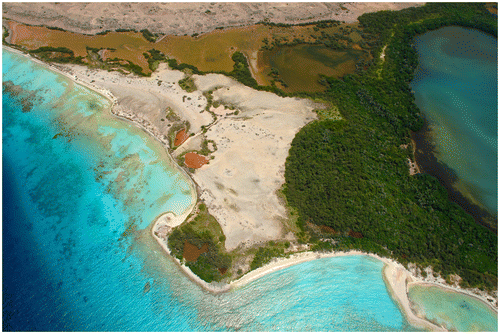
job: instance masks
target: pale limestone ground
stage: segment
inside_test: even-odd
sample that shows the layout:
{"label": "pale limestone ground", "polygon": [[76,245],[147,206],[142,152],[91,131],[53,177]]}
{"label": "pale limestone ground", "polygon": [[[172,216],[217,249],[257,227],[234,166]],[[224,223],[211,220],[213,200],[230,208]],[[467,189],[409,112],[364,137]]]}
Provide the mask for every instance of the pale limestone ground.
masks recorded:
{"label": "pale limestone ground", "polygon": [[239,114],[221,118],[207,131],[206,138],[215,141],[217,148],[210,163],[195,171],[193,178],[202,190],[201,197],[207,205],[211,214],[217,219],[226,236],[226,249],[231,250],[243,244],[249,246],[255,243],[283,238],[286,231],[282,226],[281,219],[286,217],[286,210],[277,197],[276,192],[284,182],[285,161],[293,138],[300,128],[317,117],[312,111],[316,106],[309,100],[294,98],[282,98],[270,93],[253,90],[221,75],[192,76],[198,88],[204,91],[219,87],[214,93],[214,100],[235,106],[239,110]]}
{"label": "pale limestone ground", "polygon": [[117,72],[110,72],[91,69],[84,66],[74,65],[61,66],[80,79],[108,90],[117,98],[120,111],[130,116],[134,116],[139,123],[146,122],[157,130],[160,134],[167,135],[170,123],[166,118],[166,111],[169,107],[177,114],[189,122],[191,126],[189,132],[197,133],[201,130],[201,126],[210,124],[213,120],[212,116],[204,110],[207,103],[206,98],[198,91],[188,93],[178,86],[178,81],[185,76],[184,72],[169,70],[165,64],[161,64],[158,70],[149,78],[139,77],[131,75],[125,76]]}
{"label": "pale limestone ground", "polygon": [[91,34],[107,30],[126,29],[134,28],[138,31],[146,28],[155,33],[170,35],[179,35],[208,32],[218,27],[241,26],[251,25],[266,19],[276,23],[299,23],[333,19],[338,21],[355,22],[359,16],[365,13],[383,10],[396,10],[419,5],[424,3],[359,2],[349,3],[321,2],[280,2],[276,3],[268,2],[232,2],[227,3],[207,2],[202,3],[188,2],[167,3],[163,2],[150,3],[110,2],[73,3],[69,2],[52,3],[32,2],[27,3],[17,2],[4,2],[2,5],[3,17],[27,24],[52,26],[75,32]]}

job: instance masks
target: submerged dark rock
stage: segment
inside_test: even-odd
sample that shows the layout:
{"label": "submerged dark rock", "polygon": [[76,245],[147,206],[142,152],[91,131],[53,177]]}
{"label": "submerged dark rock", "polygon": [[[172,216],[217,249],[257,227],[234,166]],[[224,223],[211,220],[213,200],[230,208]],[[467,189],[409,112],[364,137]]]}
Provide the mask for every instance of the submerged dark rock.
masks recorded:
{"label": "submerged dark rock", "polygon": [[151,285],[149,281],[145,284],[143,291],[144,294],[148,293],[150,291]]}

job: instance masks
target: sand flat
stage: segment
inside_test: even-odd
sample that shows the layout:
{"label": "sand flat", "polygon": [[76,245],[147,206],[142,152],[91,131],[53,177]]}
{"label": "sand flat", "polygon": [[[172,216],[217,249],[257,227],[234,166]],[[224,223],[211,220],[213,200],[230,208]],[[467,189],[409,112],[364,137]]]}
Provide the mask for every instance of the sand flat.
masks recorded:
{"label": "sand flat", "polygon": [[286,210],[277,197],[276,192],[284,182],[285,162],[291,142],[299,129],[317,117],[313,110],[317,105],[307,99],[285,98],[279,97],[271,93],[258,91],[242,85],[230,79],[217,75],[194,76],[195,84],[206,91],[220,86],[214,93],[214,100],[234,106],[240,112],[236,115],[219,119],[206,133],[206,138],[215,142],[217,147],[210,164],[202,167],[193,174],[193,178],[202,190],[200,197],[207,205],[211,214],[217,219],[226,236],[226,249],[231,250],[241,245],[248,246],[256,243],[283,238],[286,232],[280,221],[286,217]]}

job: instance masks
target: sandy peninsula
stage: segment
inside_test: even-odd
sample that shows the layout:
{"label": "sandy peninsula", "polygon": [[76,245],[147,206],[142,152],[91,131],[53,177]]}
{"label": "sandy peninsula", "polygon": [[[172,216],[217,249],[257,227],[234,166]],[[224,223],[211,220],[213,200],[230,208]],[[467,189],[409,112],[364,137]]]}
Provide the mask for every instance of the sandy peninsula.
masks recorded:
{"label": "sandy peninsula", "polygon": [[[424,315],[416,314],[411,305],[408,295],[408,289],[411,284],[425,284],[434,285],[471,296],[478,299],[487,304],[497,313],[496,301],[492,302],[488,300],[488,295],[484,293],[473,292],[456,287],[451,287],[440,282],[445,280],[439,277],[435,278],[430,271],[430,278],[425,278],[411,270],[406,269],[403,265],[391,259],[368,253],[357,251],[323,253],[307,251],[288,255],[286,258],[275,258],[269,263],[248,273],[236,280],[227,283],[208,283],[202,280],[176,258],[173,259],[177,264],[185,273],[189,279],[211,293],[226,293],[244,286],[266,275],[285,268],[305,262],[328,257],[348,256],[355,255],[363,255],[372,257],[384,263],[382,274],[384,281],[389,292],[399,307],[409,324],[415,327],[435,332],[443,332],[448,331],[446,327],[439,326],[427,320]],[[159,224],[155,224],[151,230],[153,236],[167,253],[171,254],[166,242],[167,242],[168,234],[158,236],[155,232]]]}
{"label": "sandy peninsula", "polygon": [[[166,119],[167,110],[173,111],[182,121],[189,123],[189,132],[194,134],[173,153],[174,157],[191,150],[200,150],[202,141],[211,140],[217,149],[211,154],[209,163],[194,171],[190,175],[197,185],[200,199],[206,203],[210,213],[218,220],[226,237],[226,248],[230,250],[272,240],[286,238],[287,230],[283,225],[287,213],[277,194],[284,181],[285,162],[293,137],[303,126],[317,118],[313,110],[321,106],[307,99],[283,98],[267,92],[256,91],[222,75],[210,74],[203,76],[193,76],[198,89],[189,93],[180,88],[178,81],[186,76],[183,72],[170,70],[163,63],[158,71],[148,78],[90,69],[80,65],[54,65],[57,69],[77,81],[108,96],[112,96],[114,114],[131,121],[145,129],[164,145],[168,147],[168,132],[172,123]],[[206,111],[207,100],[204,94],[212,90],[214,101],[232,108],[230,113],[219,112],[214,121],[212,114]],[[203,127],[208,129],[204,134]]]}

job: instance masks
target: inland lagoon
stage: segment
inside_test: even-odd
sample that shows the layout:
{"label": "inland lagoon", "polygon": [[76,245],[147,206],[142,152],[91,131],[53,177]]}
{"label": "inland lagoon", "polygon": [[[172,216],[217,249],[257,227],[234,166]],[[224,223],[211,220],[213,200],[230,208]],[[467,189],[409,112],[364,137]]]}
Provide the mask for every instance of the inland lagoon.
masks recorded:
{"label": "inland lagoon", "polygon": [[318,83],[320,79],[320,74],[333,77],[339,78],[347,74],[354,73],[356,69],[356,63],[362,60],[367,60],[367,53],[361,50],[351,49],[347,49],[340,51],[331,49],[324,46],[316,45],[296,45],[276,48],[270,51],[263,51],[262,63],[267,64],[278,71],[280,78],[282,78],[289,88],[284,90],[316,92],[325,90],[325,86]]}
{"label": "inland lagoon", "polygon": [[[416,134],[417,144],[417,161],[424,171],[439,178],[447,187],[452,198],[479,221],[496,227],[498,197],[497,182],[498,140],[497,136],[498,92],[497,38],[477,30],[455,27],[445,27],[422,35],[416,38],[415,45],[419,58],[419,66],[411,85],[419,108],[425,116],[426,126],[421,132]],[[496,331],[498,327],[497,315],[483,303],[470,297],[437,287],[431,287],[415,285],[410,288],[409,295],[416,310],[435,323],[460,331]]]}
{"label": "inland lagoon", "polygon": [[477,220],[496,226],[497,208],[497,168],[498,152],[497,125],[498,77],[497,53],[498,43],[496,38],[477,30],[458,27],[446,27],[418,36],[414,42],[419,58],[419,63],[412,85],[417,105],[424,115],[427,123],[423,130],[415,136],[417,140],[417,161],[424,171],[440,179],[447,187],[452,198]]}

